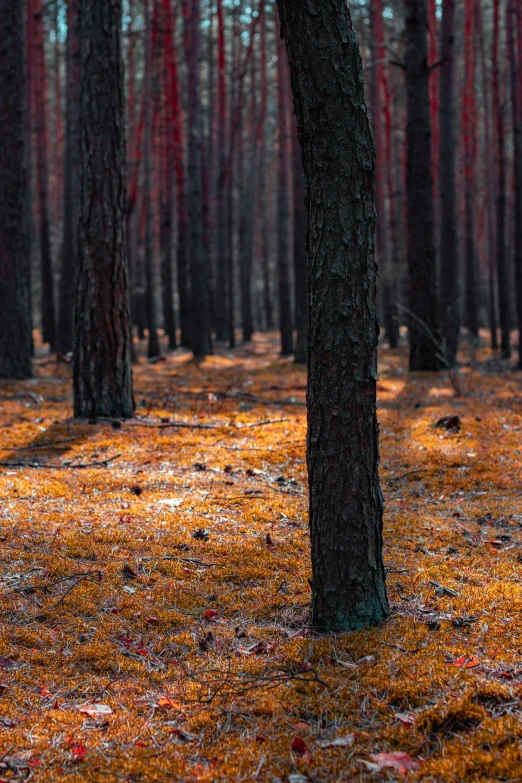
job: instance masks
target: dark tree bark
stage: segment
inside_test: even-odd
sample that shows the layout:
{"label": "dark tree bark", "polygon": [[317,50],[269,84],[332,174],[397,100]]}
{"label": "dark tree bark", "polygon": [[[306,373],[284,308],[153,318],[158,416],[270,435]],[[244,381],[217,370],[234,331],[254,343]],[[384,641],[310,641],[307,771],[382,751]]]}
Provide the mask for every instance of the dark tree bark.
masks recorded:
{"label": "dark tree bark", "polygon": [[214,306],[216,321],[216,338],[220,341],[225,341],[227,337],[227,308],[228,294],[227,219],[225,189],[227,179],[226,164],[226,136],[227,112],[226,67],[225,34],[223,4],[222,0],[217,0],[218,40],[218,98],[217,141],[217,176],[216,237],[217,252],[216,263],[216,300]]}
{"label": "dark tree bark", "polygon": [[35,103],[37,170],[37,186],[39,217],[39,234],[41,277],[42,281],[41,294],[41,305],[43,341],[49,345],[52,352],[56,348],[56,334],[53,268],[51,252],[49,208],[49,189],[47,123],[46,115],[47,77],[45,63],[43,10],[42,0],[30,0],[32,11],[32,44],[34,51],[32,62],[34,70],[33,75],[33,95]]}
{"label": "dark tree bark", "polygon": [[295,291],[295,314],[296,330],[295,361],[303,365],[307,364],[308,346],[308,289],[306,247],[306,223],[305,184],[301,156],[301,150],[298,138],[296,122],[294,120],[292,133],[293,181],[294,213],[293,252]]}
{"label": "dark tree bark", "polygon": [[513,132],[514,154],[513,158],[514,178],[514,260],[515,274],[517,323],[519,339],[517,369],[522,371],[522,110],[520,90],[522,86],[521,62],[522,54],[522,5],[519,0],[508,0],[507,16],[508,45],[511,76],[511,95],[513,122]]}
{"label": "dark tree bark", "polygon": [[200,47],[200,11],[199,0],[183,0],[184,26],[184,40],[188,79],[188,204],[191,302],[191,346],[195,357],[203,357],[211,353],[208,293],[208,272],[204,249],[203,236],[201,142],[202,136],[199,59]]}
{"label": "dark tree bark", "polygon": [[155,56],[157,33],[157,8],[156,3],[151,15],[151,0],[145,0],[145,15],[146,33],[144,99],[146,101],[145,118],[144,151],[144,189],[145,215],[145,267],[146,289],[145,296],[147,329],[148,333],[148,357],[153,358],[161,355],[158,332],[155,263],[155,220],[153,199],[154,181],[154,104],[156,92],[155,87],[155,71],[156,63]]}
{"label": "dark tree bark", "polygon": [[260,227],[261,259],[263,286],[263,306],[266,330],[270,331],[274,329],[273,308],[270,283],[269,256],[269,248],[267,232],[268,220],[267,173],[268,163],[265,159],[266,141],[266,124],[268,97],[267,64],[267,25],[266,14],[264,14],[260,26],[260,45],[259,49],[260,65],[260,74],[261,102],[257,136],[259,168],[259,207]]}
{"label": "dark tree bark", "polygon": [[477,340],[479,328],[478,319],[475,238],[475,172],[476,138],[475,126],[477,121],[476,112],[475,85],[475,21],[474,0],[466,0],[465,7],[465,80],[462,104],[463,104],[462,128],[463,132],[464,162],[465,216],[466,235],[465,294],[465,322],[472,340]]}
{"label": "dark tree bark", "polygon": [[440,201],[440,290],[441,320],[445,358],[452,367],[455,363],[457,354],[460,328],[458,247],[457,236],[456,177],[455,104],[455,90],[454,86],[455,66],[454,48],[455,40],[455,0],[444,0],[441,30],[440,107],[439,111],[440,127],[440,148],[439,171]]}
{"label": "dark tree bark", "polygon": [[61,274],[59,292],[59,311],[57,341],[57,350],[59,355],[63,356],[73,351],[74,331],[74,300],[75,296],[78,242],[77,237],[77,226],[79,214],[80,194],[79,180],[80,158],[79,131],[79,98],[80,74],[78,16],[78,0],[68,0],[67,7],[67,70],[66,93],[66,131],[64,172],[63,237]]}
{"label": "dark tree bark", "polygon": [[409,288],[410,292],[409,312],[410,371],[438,371],[441,366],[441,343],[438,306],[433,219],[433,204],[431,158],[431,130],[427,36],[428,30],[426,0],[405,0],[406,10],[406,25],[405,66],[407,97],[407,182]]}
{"label": "dark tree bark", "polygon": [[376,411],[377,351],[376,293],[374,183],[373,147],[364,97],[362,63],[346,0],[307,0],[278,0],[283,35],[287,45],[307,189],[310,334],[307,455],[309,476],[312,559],[312,626],[329,631],[355,630],[381,621],[389,615],[382,555],[382,498],[378,475],[379,450]]}
{"label": "dark tree bark", "polygon": [[287,92],[287,64],[283,43],[278,35],[277,50],[278,102],[278,120],[279,136],[278,159],[278,203],[277,207],[278,239],[278,282],[279,304],[279,326],[281,337],[281,356],[288,356],[294,353],[291,303],[289,222],[290,218],[289,193],[289,163],[291,155],[288,103]]}
{"label": "dark tree bark", "polygon": [[125,232],[126,198],[126,176],[123,62],[121,44],[122,0],[79,0],[80,57],[81,199],[79,230],[79,261],[75,321],[74,372],[74,411],[76,417],[94,419],[99,417],[131,418],[134,411],[131,369],[131,336]]}
{"label": "dark tree bark", "polygon": [[24,106],[26,102],[24,72],[24,15],[25,5],[23,0],[0,0],[0,126],[1,132],[0,157],[0,379],[23,379],[31,376],[31,337],[27,272],[27,259],[28,247],[25,230],[25,213],[27,205],[27,193],[25,148]]}
{"label": "dark tree bark", "polygon": [[510,339],[510,319],[509,277],[506,250],[506,171],[504,127],[504,108],[500,99],[500,62],[499,49],[500,27],[500,0],[494,0],[493,11],[492,83],[493,111],[496,133],[495,142],[497,178],[496,225],[497,247],[497,269],[499,312],[499,317],[501,332],[501,358],[510,358],[511,354]]}

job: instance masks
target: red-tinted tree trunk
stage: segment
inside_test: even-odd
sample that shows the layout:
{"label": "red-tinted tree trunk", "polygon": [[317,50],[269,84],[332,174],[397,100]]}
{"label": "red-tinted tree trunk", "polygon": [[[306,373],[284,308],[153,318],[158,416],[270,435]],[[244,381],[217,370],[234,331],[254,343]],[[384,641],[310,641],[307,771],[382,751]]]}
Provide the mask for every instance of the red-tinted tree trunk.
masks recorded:
{"label": "red-tinted tree trunk", "polygon": [[457,236],[456,180],[455,98],[455,56],[454,52],[455,36],[455,0],[444,0],[441,30],[440,111],[439,117],[440,129],[439,185],[440,205],[440,272],[441,294],[441,322],[444,345],[444,354],[450,366],[454,365],[457,355],[460,327],[458,247]]}
{"label": "red-tinted tree trunk", "polygon": [[191,303],[191,347],[196,357],[204,357],[211,352],[208,292],[207,285],[208,273],[203,241],[202,186],[201,150],[202,124],[199,60],[200,46],[200,11],[199,0],[183,0],[184,30],[184,40],[188,79],[188,203]]}
{"label": "red-tinted tree trunk", "polygon": [[435,371],[441,368],[441,339],[440,334],[433,227],[433,201],[431,159],[431,132],[427,35],[427,0],[405,0],[406,10],[406,32],[405,65],[407,96],[407,199],[408,221],[408,261],[410,292],[409,313],[410,371]]}
{"label": "red-tinted tree trunk", "polygon": [[281,337],[281,354],[285,357],[294,353],[291,303],[289,225],[290,216],[289,205],[289,164],[291,157],[289,118],[289,106],[287,84],[287,60],[283,43],[278,35],[277,46],[278,104],[278,126],[279,130],[278,161],[278,205],[277,209],[278,235],[278,281],[279,303],[279,325]]}
{"label": "red-tinted tree trunk", "polygon": [[511,75],[511,95],[513,122],[513,133],[514,155],[513,159],[514,189],[514,257],[516,292],[516,301],[518,336],[518,360],[517,369],[522,370],[522,95],[520,91],[522,87],[522,71],[521,67],[522,55],[522,3],[518,0],[508,0],[507,17],[508,46]]}
{"label": "red-tinted tree trunk", "polygon": [[506,233],[506,172],[504,126],[504,110],[500,97],[500,56],[499,49],[500,27],[500,0],[493,0],[493,44],[492,57],[493,61],[492,72],[493,115],[496,132],[495,141],[497,180],[496,234],[497,238],[497,270],[499,309],[499,316],[501,332],[501,358],[509,358],[511,354],[510,341],[510,312],[509,279],[505,237]]}
{"label": "red-tinted tree trunk", "polygon": [[31,59],[33,70],[31,77],[33,84],[33,98],[35,102],[37,170],[37,185],[39,220],[39,234],[41,277],[41,304],[43,341],[50,345],[51,351],[55,351],[56,341],[53,270],[50,239],[48,154],[46,109],[47,95],[47,80],[45,60],[43,10],[42,0],[29,0],[29,12],[32,17],[31,23],[32,39],[29,44],[33,51]]}
{"label": "red-tinted tree trunk", "polygon": [[78,15],[78,0],[67,0],[67,65],[66,88],[66,131],[64,172],[63,231],[62,260],[59,293],[59,312],[57,342],[57,353],[63,356],[73,351],[74,333],[73,315],[76,284],[77,254],[78,250],[77,227],[79,216],[80,194],[79,180],[80,158],[79,133],[79,98],[80,76]]}
{"label": "red-tinted tree trunk", "polygon": [[312,626],[329,631],[354,630],[383,621],[389,614],[382,554],[382,499],[378,475],[379,450],[376,413],[377,329],[375,302],[376,282],[373,148],[365,103],[361,59],[345,0],[310,0],[304,5],[296,0],[278,0],[290,66],[307,187],[310,336],[307,455],[310,493],[310,520],[312,551]]}
{"label": "red-tinted tree trunk", "polygon": [[121,41],[122,13],[122,0],[79,0],[80,57],[81,199],[79,230],[79,260],[75,323],[74,372],[74,411],[76,417],[94,419],[100,417],[131,418],[134,411],[131,369],[131,331],[125,234],[126,188],[124,85]]}
{"label": "red-tinted tree trunk", "polygon": [[0,379],[23,379],[31,376],[31,337],[27,269],[27,255],[29,247],[26,237],[25,213],[27,206],[27,193],[25,147],[24,107],[26,102],[24,72],[24,0],[0,0],[0,126],[2,130],[0,147]]}
{"label": "red-tinted tree trunk", "polygon": [[466,243],[465,286],[465,323],[472,338],[478,339],[478,314],[475,241],[475,179],[476,133],[475,128],[477,119],[476,110],[475,83],[475,0],[465,0],[465,80],[463,96],[462,124],[464,155],[465,222]]}

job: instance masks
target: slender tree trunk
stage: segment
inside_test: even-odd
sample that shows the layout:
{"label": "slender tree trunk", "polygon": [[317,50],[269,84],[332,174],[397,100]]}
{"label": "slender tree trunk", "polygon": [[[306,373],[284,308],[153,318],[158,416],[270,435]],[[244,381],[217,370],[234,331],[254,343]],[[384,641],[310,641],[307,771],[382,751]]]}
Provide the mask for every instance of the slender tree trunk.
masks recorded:
{"label": "slender tree trunk", "polygon": [[286,75],[287,63],[284,46],[278,35],[277,46],[278,105],[279,146],[278,151],[278,279],[279,303],[279,325],[281,337],[281,354],[286,357],[294,353],[290,288],[289,237],[289,174],[290,140]]}
{"label": "slender tree trunk", "polygon": [[460,327],[458,243],[457,238],[455,110],[455,58],[454,54],[455,32],[455,0],[444,0],[441,31],[440,108],[439,118],[440,124],[440,145],[439,172],[440,194],[440,264],[441,316],[445,357],[452,367],[455,363],[457,355]]}
{"label": "slender tree trunk", "polygon": [[217,147],[218,151],[217,172],[217,205],[216,209],[217,229],[216,291],[215,311],[216,317],[216,336],[218,340],[223,341],[227,340],[227,308],[225,304],[228,299],[228,270],[227,247],[227,223],[225,185],[227,180],[226,163],[226,135],[227,113],[226,74],[226,54],[223,4],[222,0],[218,0],[217,5],[218,33],[218,127],[217,132],[218,140]]}
{"label": "slender tree trunk", "polygon": [[27,194],[24,113],[26,102],[24,71],[24,0],[0,0],[0,126],[1,132],[0,157],[0,379],[23,379],[31,376],[31,326],[29,308],[27,265],[28,243],[26,237],[25,215],[27,206]]}
{"label": "slender tree trunk", "polygon": [[307,186],[310,340],[307,453],[310,494],[310,520],[312,551],[312,626],[329,631],[354,630],[383,621],[389,614],[382,554],[382,498],[378,475],[379,450],[376,411],[377,348],[378,331],[375,306],[376,270],[374,255],[375,214],[373,149],[364,98],[362,64],[346,0],[310,0],[304,5],[296,0],[277,0],[287,47]]}
{"label": "slender tree trunk", "polygon": [[[398,279],[401,267],[401,261],[400,244],[398,236],[398,197],[394,174],[395,164],[393,149],[393,134],[391,114],[392,97],[390,93],[388,68],[382,67],[382,78],[384,101],[385,153],[388,198],[388,208],[390,251],[388,258],[387,292],[385,296],[385,326],[390,349],[397,349],[399,342],[399,327],[398,306],[399,290]],[[384,29],[381,36],[384,43]]]}
{"label": "slender tree trunk", "polygon": [[80,57],[81,199],[79,230],[79,260],[75,323],[74,370],[74,409],[76,417],[94,419],[99,416],[121,418],[132,417],[134,410],[131,368],[131,335],[125,231],[126,197],[125,125],[124,110],[124,79],[121,42],[122,0],[79,0]]}
{"label": "slender tree trunk", "polygon": [[[439,194],[440,190],[439,181],[440,137],[439,115],[440,87],[440,67],[435,67],[430,73],[429,81],[430,97],[431,154],[431,162],[433,185],[434,223],[435,231],[433,235],[437,235],[439,224]],[[429,50],[429,63],[430,67],[441,61],[439,41],[439,34],[437,16],[437,0],[428,0],[428,24],[429,36],[428,40]]]}
{"label": "slender tree trunk", "polygon": [[33,18],[32,23],[33,38],[32,45],[34,53],[32,60],[33,68],[35,111],[36,122],[37,184],[39,215],[39,237],[42,286],[41,291],[41,302],[43,341],[49,344],[52,352],[56,349],[56,342],[53,267],[52,262],[50,237],[48,153],[46,108],[47,98],[47,79],[45,62],[43,9],[42,0],[30,0]]}
{"label": "slender tree trunk", "polygon": [[427,43],[427,9],[426,0],[405,0],[406,10],[406,33],[405,66],[407,94],[407,198],[408,220],[408,261],[410,292],[409,315],[410,371],[438,371],[441,366],[441,342],[439,320],[433,228],[433,208],[428,54]]}
{"label": "slender tree trunk", "polygon": [[57,342],[57,353],[62,356],[72,352],[74,337],[74,301],[76,285],[77,253],[78,249],[77,232],[80,199],[79,172],[80,165],[79,126],[79,97],[80,75],[78,17],[78,0],[67,0],[67,66],[66,97],[66,135],[65,148],[63,218],[63,232],[62,261],[59,294],[59,312]]}
{"label": "slender tree trunk", "polygon": [[199,62],[200,42],[200,11],[199,0],[183,0],[184,18],[184,39],[188,78],[188,175],[189,197],[188,203],[191,301],[191,346],[195,357],[203,357],[211,353],[207,278],[207,264],[204,254],[203,231],[202,196],[201,142],[202,135]]}
{"label": "slender tree trunk", "polygon": [[522,370],[522,103],[520,90],[522,89],[522,70],[520,65],[522,57],[522,3],[518,0],[508,0],[507,15],[508,46],[511,75],[511,94],[513,121],[513,130],[514,156],[513,160],[514,174],[514,257],[516,292],[516,301],[518,336],[518,358],[517,369]]}
{"label": "slender tree trunk", "polygon": [[153,193],[154,189],[154,140],[153,124],[155,92],[155,71],[156,63],[155,56],[157,33],[157,19],[156,4],[151,15],[151,0],[145,0],[145,24],[146,30],[144,99],[146,103],[144,146],[144,197],[146,214],[145,235],[146,318],[148,333],[148,357],[153,358],[161,355],[158,333],[156,294],[155,256],[155,222]]}
{"label": "slender tree trunk", "polygon": [[505,237],[506,231],[506,190],[504,120],[504,109],[500,97],[500,64],[499,60],[500,14],[500,0],[494,0],[493,9],[493,47],[492,56],[493,62],[492,77],[493,112],[496,131],[495,145],[496,157],[497,180],[496,232],[497,240],[497,269],[499,308],[499,316],[501,332],[501,358],[511,358],[510,335],[509,279]]}
{"label": "slender tree trunk", "polygon": [[269,248],[267,232],[268,220],[267,175],[268,163],[266,159],[266,123],[268,99],[267,60],[267,29],[266,12],[261,19],[260,32],[260,77],[261,103],[257,134],[257,138],[259,169],[259,198],[261,257],[263,288],[263,306],[266,330],[270,331],[274,329],[273,309],[270,285],[269,254]]}
{"label": "slender tree trunk", "polygon": [[475,12],[474,8],[475,0],[466,0],[465,7],[465,79],[463,99],[462,128],[463,133],[464,161],[465,217],[466,252],[465,299],[465,322],[472,339],[477,341],[479,328],[478,320],[475,237],[475,197],[476,119],[475,76]]}
{"label": "slender tree trunk", "polygon": [[292,128],[293,184],[294,206],[293,258],[295,287],[295,310],[296,332],[295,361],[303,365],[307,365],[308,347],[308,281],[306,243],[306,220],[305,187],[301,149],[298,138],[296,117],[294,117]]}

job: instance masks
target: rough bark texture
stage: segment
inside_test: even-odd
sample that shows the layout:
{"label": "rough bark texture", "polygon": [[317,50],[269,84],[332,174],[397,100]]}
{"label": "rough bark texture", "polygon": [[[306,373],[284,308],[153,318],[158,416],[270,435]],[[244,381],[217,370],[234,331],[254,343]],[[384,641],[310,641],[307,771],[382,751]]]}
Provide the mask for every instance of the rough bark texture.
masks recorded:
{"label": "rough bark texture", "polygon": [[199,62],[200,44],[200,13],[199,0],[183,0],[184,26],[184,40],[188,79],[188,206],[191,304],[191,347],[196,357],[204,357],[210,353],[210,330],[207,281],[207,265],[204,253],[203,233],[201,140],[202,136]]}
{"label": "rough bark texture", "polygon": [[501,358],[509,358],[511,354],[510,341],[510,313],[509,280],[506,247],[506,173],[504,126],[504,108],[500,99],[500,74],[499,49],[500,27],[500,0],[494,0],[494,18],[492,60],[492,87],[494,124],[496,130],[495,145],[497,174],[496,213],[497,261],[498,296],[499,304],[499,317],[501,332]]}
{"label": "rough bark texture", "polygon": [[427,31],[427,9],[426,0],[405,0],[406,10],[406,27],[405,66],[407,98],[407,181],[408,237],[408,262],[410,294],[409,311],[410,371],[435,371],[441,368],[441,344],[438,305],[433,222],[433,204],[431,158],[431,135]]}
{"label": "rough bark texture", "polygon": [[279,327],[281,335],[281,354],[286,357],[294,352],[290,287],[290,243],[289,231],[290,225],[289,184],[289,160],[291,155],[288,105],[287,94],[287,63],[283,44],[278,35],[277,54],[278,96],[278,126],[279,130],[278,169],[278,200],[277,204],[278,242],[278,282],[279,304]]}
{"label": "rough bark texture", "polygon": [[517,325],[519,338],[518,349],[518,360],[517,369],[522,369],[522,104],[520,90],[522,86],[522,71],[521,67],[522,47],[522,3],[518,0],[509,0],[507,25],[511,72],[511,93],[513,120],[514,152],[513,166],[514,170],[514,258],[516,293]]}
{"label": "rough bark texture", "polygon": [[67,72],[66,95],[66,139],[65,143],[63,231],[62,261],[59,294],[59,311],[57,341],[57,352],[62,356],[73,351],[74,331],[74,297],[76,285],[77,253],[78,248],[77,235],[80,196],[79,179],[80,157],[79,134],[79,98],[80,76],[78,16],[78,0],[68,0],[67,7]]}
{"label": "rough bark texture", "polygon": [[24,0],[0,0],[0,186],[0,379],[23,379],[31,376],[31,339],[26,272],[28,245],[25,234],[26,189],[24,107],[25,103],[24,60]]}
{"label": "rough bark texture", "polygon": [[365,105],[362,66],[357,42],[345,0],[277,0],[287,47],[307,188],[310,333],[308,411],[309,423],[307,451],[310,494],[310,519],[313,579],[312,625],[323,630],[353,630],[382,621],[389,614],[382,557],[382,499],[378,475],[378,429],[376,412],[377,346],[378,331],[375,306],[376,272],[374,253],[375,218],[373,148]]}
{"label": "rough bark texture", "polygon": [[440,106],[439,112],[440,124],[440,149],[439,172],[440,200],[440,299],[442,332],[445,358],[452,367],[456,359],[460,326],[458,257],[457,228],[455,137],[455,89],[454,85],[455,67],[454,49],[455,39],[455,0],[444,0],[441,33]]}
{"label": "rough bark texture", "polygon": [[125,234],[126,177],[123,67],[121,44],[122,0],[79,0],[80,57],[81,197],[79,232],[79,260],[75,323],[74,375],[74,410],[77,417],[92,419],[101,416],[121,418],[132,417],[134,410],[132,390],[130,314]]}

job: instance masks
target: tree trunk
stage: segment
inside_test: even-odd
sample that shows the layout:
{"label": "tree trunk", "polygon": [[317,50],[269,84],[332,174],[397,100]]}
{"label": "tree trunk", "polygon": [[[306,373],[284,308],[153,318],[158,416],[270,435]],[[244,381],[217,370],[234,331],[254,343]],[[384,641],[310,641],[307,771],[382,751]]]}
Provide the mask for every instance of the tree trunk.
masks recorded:
{"label": "tree trunk", "polygon": [[521,65],[522,51],[522,3],[518,0],[508,0],[508,15],[507,23],[509,56],[511,69],[511,93],[513,120],[514,152],[513,164],[514,170],[514,257],[516,292],[516,301],[518,336],[518,358],[517,369],[522,370],[522,107],[521,103],[522,73]]}
{"label": "tree trunk", "polygon": [[78,0],[67,0],[67,41],[66,126],[65,161],[64,169],[65,177],[64,186],[62,263],[59,294],[59,312],[57,342],[58,355],[64,356],[73,351],[74,333],[74,301],[76,285],[77,254],[78,248],[77,231],[80,197],[79,178],[80,158],[79,135],[79,97],[80,75],[78,15]]}
{"label": "tree trunk", "polygon": [[145,34],[146,38],[145,53],[145,65],[144,98],[146,102],[145,119],[144,150],[144,193],[143,197],[145,202],[145,238],[146,316],[148,335],[148,358],[154,358],[161,354],[158,333],[155,261],[155,222],[153,193],[154,189],[154,139],[153,124],[155,93],[155,72],[156,64],[155,59],[157,32],[157,7],[155,3],[152,15],[150,7],[151,0],[145,0]]}
{"label": "tree trunk", "polygon": [[289,233],[290,210],[289,205],[289,174],[290,140],[287,89],[287,61],[283,43],[278,35],[277,48],[278,107],[279,144],[278,153],[278,204],[277,208],[278,236],[278,281],[279,303],[279,325],[281,337],[281,355],[286,357],[294,353],[290,288]]}
{"label": "tree trunk", "polygon": [[227,337],[227,309],[228,293],[227,220],[225,186],[227,180],[226,167],[226,131],[227,109],[226,78],[226,56],[223,5],[222,0],[218,0],[217,5],[218,33],[218,121],[217,136],[218,140],[217,181],[216,231],[217,235],[216,282],[216,299],[214,307],[216,318],[216,338],[220,341],[225,341]]}
{"label": "tree trunk", "polygon": [[31,376],[31,338],[27,270],[27,255],[29,247],[26,237],[25,215],[27,204],[27,192],[25,146],[24,107],[26,103],[24,73],[24,0],[0,0],[0,113],[2,132],[0,147],[0,262],[0,379],[23,379]]}
{"label": "tree trunk", "polygon": [[497,271],[500,327],[501,331],[501,358],[510,358],[511,354],[510,339],[510,316],[509,279],[505,237],[506,231],[506,188],[504,122],[504,108],[500,99],[500,64],[499,60],[500,16],[499,0],[494,0],[493,12],[493,25],[492,78],[493,112],[496,131],[495,145],[496,157],[497,179],[496,224],[497,248]]}
{"label": "tree trunk", "polygon": [[30,0],[32,9],[33,55],[32,59],[34,86],[33,94],[35,102],[37,166],[37,184],[39,215],[40,260],[42,285],[41,290],[41,304],[43,341],[49,344],[51,351],[55,350],[56,342],[53,270],[51,252],[49,212],[49,185],[46,105],[47,101],[47,79],[45,63],[43,9],[42,0]]}
{"label": "tree trunk", "polygon": [[431,158],[431,136],[427,31],[427,11],[426,0],[406,0],[406,31],[405,66],[407,97],[407,183],[408,235],[408,262],[410,291],[409,314],[410,371],[438,371],[441,366],[441,345],[436,277],[435,252],[433,230],[433,204]]}
{"label": "tree trunk", "polygon": [[476,139],[475,125],[477,120],[476,111],[475,86],[475,13],[474,8],[475,0],[466,0],[465,7],[465,82],[464,86],[462,123],[464,156],[465,223],[466,244],[465,289],[465,322],[472,340],[478,340],[478,324],[475,237],[475,173]]}
{"label": "tree trunk", "polygon": [[444,0],[441,32],[440,113],[440,147],[439,172],[440,194],[440,277],[441,299],[441,319],[445,359],[452,367],[455,363],[457,355],[460,327],[458,247],[457,236],[456,178],[455,91],[454,85],[455,69],[454,47],[455,0]]}
{"label": "tree trunk", "polygon": [[[252,55],[250,93],[250,112],[249,122],[247,171],[245,181],[245,191],[241,201],[240,258],[241,286],[241,305],[243,342],[251,342],[254,330],[252,304],[252,273],[254,250],[254,231],[256,207],[257,173],[258,166],[257,149],[257,83],[256,58]],[[262,4],[260,14],[264,14],[264,6]]]}
{"label": "tree trunk", "polygon": [[296,332],[295,361],[303,365],[307,365],[308,347],[308,286],[306,240],[306,223],[305,184],[300,144],[298,138],[296,118],[294,114],[294,120],[292,124],[293,189],[294,203],[293,259],[295,286],[295,310]]}
{"label": "tree trunk", "polygon": [[199,60],[200,46],[200,7],[199,0],[183,0],[184,26],[184,40],[188,79],[188,179],[189,197],[188,202],[191,308],[191,346],[195,357],[204,357],[211,352],[207,279],[207,265],[204,253],[203,231],[202,193],[201,142],[202,137]]}
{"label": "tree trunk", "polygon": [[268,332],[274,329],[273,308],[270,281],[269,258],[269,246],[267,233],[268,223],[268,212],[267,175],[269,163],[266,157],[266,124],[268,97],[267,64],[267,22],[265,13],[261,21],[260,32],[260,68],[261,104],[257,135],[259,170],[259,200],[260,226],[261,257],[263,292],[263,308],[266,328]]}
{"label": "tree trunk", "polygon": [[122,0],[79,0],[80,57],[81,199],[79,230],[79,260],[75,323],[74,370],[74,411],[76,417],[94,419],[101,417],[128,418],[134,414],[131,368],[131,337],[125,233],[126,187],[124,96],[124,79],[121,43]]}
{"label": "tree trunk", "polygon": [[376,411],[377,347],[376,294],[374,183],[373,149],[364,97],[362,63],[346,0],[310,0],[305,4],[292,0],[278,0],[283,35],[287,46],[307,188],[310,333],[307,458],[309,475],[312,558],[312,626],[327,631],[354,630],[383,621],[389,614],[382,554],[382,498],[378,475],[379,450]]}

